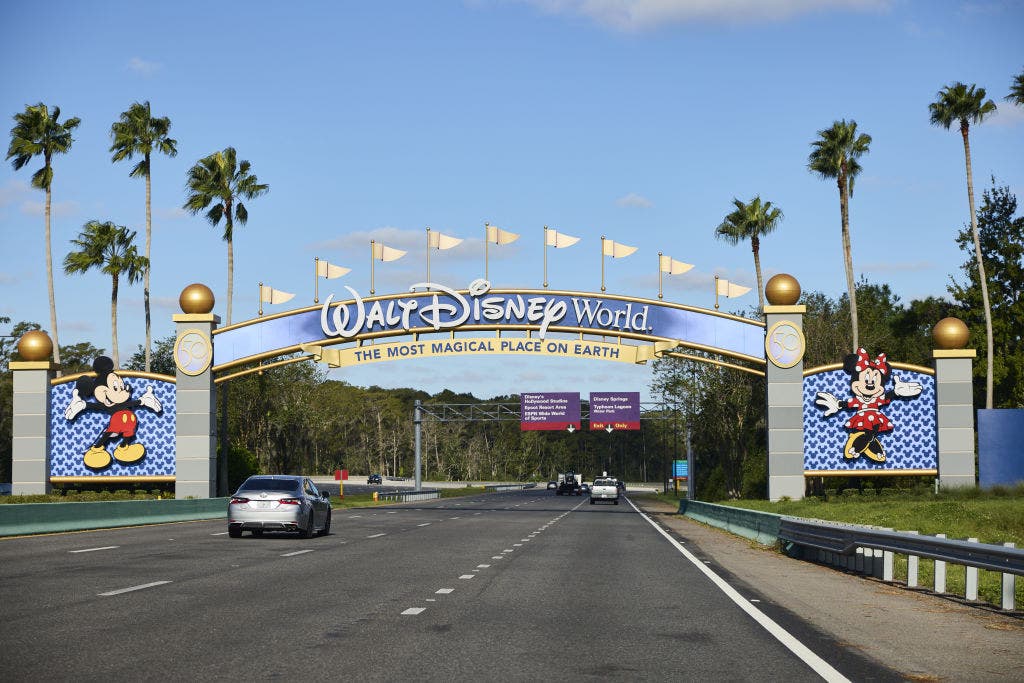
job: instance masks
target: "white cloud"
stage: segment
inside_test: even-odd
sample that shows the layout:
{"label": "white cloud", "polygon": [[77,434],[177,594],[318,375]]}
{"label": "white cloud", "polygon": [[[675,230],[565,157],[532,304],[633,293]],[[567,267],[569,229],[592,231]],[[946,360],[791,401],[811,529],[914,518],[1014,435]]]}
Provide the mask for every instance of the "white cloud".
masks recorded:
{"label": "white cloud", "polygon": [[644,196],[632,192],[616,200],[616,204],[621,207],[640,208],[650,208],[653,206],[653,202]]}
{"label": "white cloud", "polygon": [[[80,211],[78,203],[73,201],[65,201],[63,202],[51,202],[51,213],[52,217],[65,217],[77,215]],[[20,207],[22,213],[26,215],[37,216],[43,216],[45,213],[45,201],[23,201]]]}
{"label": "white cloud", "polygon": [[128,60],[127,69],[143,77],[149,77],[153,75],[163,67],[162,63],[147,61],[139,57],[133,57]]}
{"label": "white cloud", "polygon": [[10,180],[7,184],[0,188],[0,208],[10,206],[24,200],[25,197],[29,196],[31,189],[27,182],[19,180]]}
{"label": "white cloud", "polygon": [[767,21],[780,21],[796,16],[824,10],[874,11],[888,9],[891,0],[522,0],[549,14],[565,14],[582,16],[608,28],[626,32],[634,32],[658,28],[665,25],[698,22],[744,23]]}
{"label": "white cloud", "polygon": [[997,103],[997,110],[995,114],[985,121],[1003,127],[1014,127],[1024,123],[1024,107],[1015,105],[1008,102],[1003,101]]}

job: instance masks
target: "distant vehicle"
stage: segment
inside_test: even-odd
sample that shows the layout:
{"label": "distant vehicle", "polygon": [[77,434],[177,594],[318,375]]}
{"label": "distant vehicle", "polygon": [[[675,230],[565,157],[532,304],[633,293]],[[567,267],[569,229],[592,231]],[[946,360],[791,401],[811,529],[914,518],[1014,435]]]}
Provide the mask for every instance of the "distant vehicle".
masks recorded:
{"label": "distant vehicle", "polygon": [[370,474],[367,478],[367,484],[369,485],[374,484],[381,485],[383,480],[381,474]]}
{"label": "distant vehicle", "polygon": [[578,496],[582,494],[582,476],[571,471],[563,474],[559,474],[558,479],[558,486],[556,490],[556,495],[576,495]]}
{"label": "distant vehicle", "polygon": [[311,479],[303,476],[277,475],[254,475],[246,479],[229,501],[228,512],[228,535],[232,538],[239,538],[246,529],[256,536],[262,536],[265,531],[298,532],[301,538],[310,538],[315,532],[321,535],[329,533],[331,522],[331,506],[328,492],[319,492]]}
{"label": "distant vehicle", "polygon": [[583,494],[589,494],[591,487],[588,483],[584,482],[580,485],[582,495]]}
{"label": "distant vehicle", "polygon": [[619,504],[619,489],[617,480],[610,478],[596,478],[590,490],[590,504],[594,504],[598,501],[610,501],[617,505]]}
{"label": "distant vehicle", "polygon": [[547,490],[553,490],[558,488],[558,482],[554,481],[549,481],[547,484]]}
{"label": "distant vehicle", "polygon": [[619,491],[623,493],[627,490],[626,489],[625,483],[620,480],[616,480],[616,485]]}

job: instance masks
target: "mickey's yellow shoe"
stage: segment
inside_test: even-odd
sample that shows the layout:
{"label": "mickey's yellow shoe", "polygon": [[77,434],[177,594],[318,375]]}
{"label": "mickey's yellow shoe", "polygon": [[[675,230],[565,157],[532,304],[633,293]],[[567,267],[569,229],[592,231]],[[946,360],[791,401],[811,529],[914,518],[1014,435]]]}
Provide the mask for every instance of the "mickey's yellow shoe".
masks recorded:
{"label": "mickey's yellow shoe", "polygon": [[122,444],[115,448],[114,455],[115,459],[122,463],[133,463],[138,461],[144,457],[145,453],[145,447],[139,443],[134,443],[126,445]]}
{"label": "mickey's yellow shoe", "polygon": [[110,454],[104,448],[97,446],[93,446],[85,453],[83,458],[85,466],[91,469],[102,469],[108,467],[112,461]]}

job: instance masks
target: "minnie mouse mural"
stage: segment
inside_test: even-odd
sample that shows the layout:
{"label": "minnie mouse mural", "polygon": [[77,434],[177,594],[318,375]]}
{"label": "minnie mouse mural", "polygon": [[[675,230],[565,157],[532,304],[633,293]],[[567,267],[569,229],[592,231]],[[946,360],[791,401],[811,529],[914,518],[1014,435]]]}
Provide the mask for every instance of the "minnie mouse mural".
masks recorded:
{"label": "minnie mouse mural", "polygon": [[[843,426],[850,433],[843,448],[843,455],[846,460],[855,460],[862,455],[877,463],[884,463],[886,459],[884,448],[879,440],[879,435],[893,431],[895,425],[880,409],[896,400],[912,400],[922,393],[922,385],[917,382],[905,382],[893,375],[885,353],[881,353],[872,361],[865,349],[861,348],[854,354],[846,355],[842,369],[850,376],[850,390],[853,396],[849,399],[840,400],[828,392],[818,392],[815,404],[824,411],[823,416],[827,418],[842,410],[857,411]],[[893,387],[887,391],[886,385],[891,377],[894,381]]]}

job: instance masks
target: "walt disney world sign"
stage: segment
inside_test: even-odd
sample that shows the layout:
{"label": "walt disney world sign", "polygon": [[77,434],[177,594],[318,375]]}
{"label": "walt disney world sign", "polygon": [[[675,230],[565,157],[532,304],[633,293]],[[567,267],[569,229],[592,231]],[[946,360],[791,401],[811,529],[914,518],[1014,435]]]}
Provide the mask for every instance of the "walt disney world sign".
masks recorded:
{"label": "walt disney world sign", "polygon": [[[492,290],[488,281],[477,279],[461,292],[440,284],[425,282],[412,285],[409,294],[365,298],[347,286],[351,299],[335,303],[333,294],[321,305],[252,320],[215,331],[214,370],[218,371],[288,352],[306,352],[334,367],[406,358],[475,354],[554,355],[635,363],[653,358],[647,347],[582,339],[584,334],[652,342],[667,342],[719,353],[750,363],[764,365],[764,323],[721,313],[671,303],[611,295],[529,290]],[[527,336],[505,337],[422,339],[421,335],[453,334],[488,330],[518,332]],[[386,338],[412,334],[412,341],[388,342]],[[578,335],[576,340],[564,339],[564,334]],[[322,348],[349,344],[348,348]],[[563,333],[563,338],[552,337],[552,333]]]}

